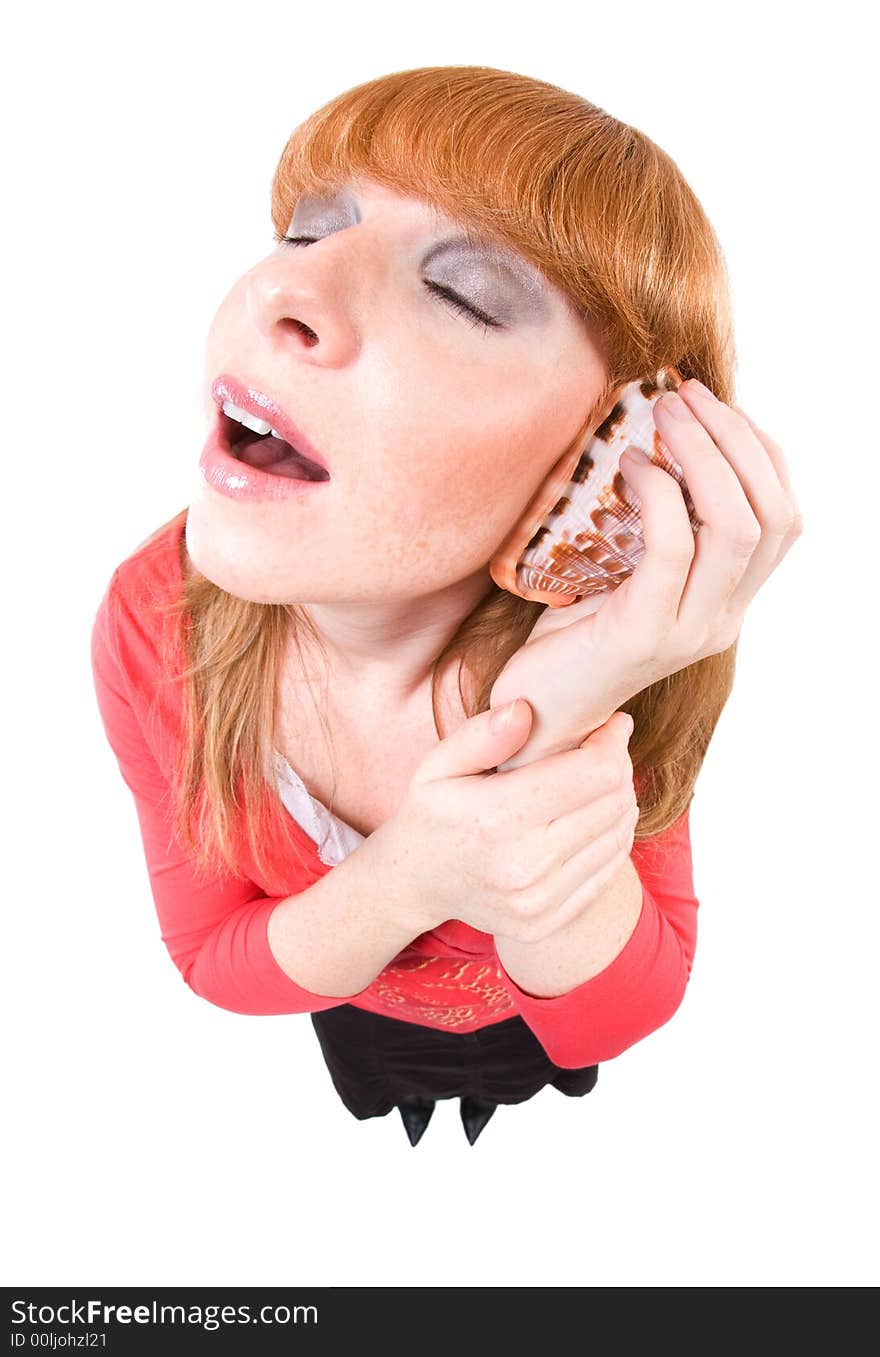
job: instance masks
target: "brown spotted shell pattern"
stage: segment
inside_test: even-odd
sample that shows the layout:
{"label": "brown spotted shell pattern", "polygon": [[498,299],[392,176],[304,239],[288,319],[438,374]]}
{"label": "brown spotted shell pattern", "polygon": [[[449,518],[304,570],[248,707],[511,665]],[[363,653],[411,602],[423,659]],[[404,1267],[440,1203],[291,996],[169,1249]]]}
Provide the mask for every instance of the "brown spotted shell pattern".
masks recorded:
{"label": "brown spotted shell pattern", "polygon": [[638,496],[619,469],[620,458],[628,446],[635,445],[679,482],[694,534],[701,526],[680,466],[661,439],[653,417],[653,403],[666,392],[677,389],[683,379],[674,367],[665,367],[655,375],[619,387],[597,428],[578,455],[577,448],[547,477],[518,522],[489,562],[490,573],[498,586],[525,599],[560,607],[614,588],[630,575],[645,552]]}

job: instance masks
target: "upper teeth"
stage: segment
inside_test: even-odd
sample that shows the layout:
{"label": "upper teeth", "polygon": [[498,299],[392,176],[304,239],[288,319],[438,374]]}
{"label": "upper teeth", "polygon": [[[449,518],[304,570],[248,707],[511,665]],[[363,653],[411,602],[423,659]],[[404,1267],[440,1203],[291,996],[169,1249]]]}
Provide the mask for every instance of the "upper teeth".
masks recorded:
{"label": "upper teeth", "polygon": [[284,441],[284,436],[266,421],[261,420],[249,412],[236,406],[231,401],[227,400],[222,403],[223,413],[260,435],[271,434]]}

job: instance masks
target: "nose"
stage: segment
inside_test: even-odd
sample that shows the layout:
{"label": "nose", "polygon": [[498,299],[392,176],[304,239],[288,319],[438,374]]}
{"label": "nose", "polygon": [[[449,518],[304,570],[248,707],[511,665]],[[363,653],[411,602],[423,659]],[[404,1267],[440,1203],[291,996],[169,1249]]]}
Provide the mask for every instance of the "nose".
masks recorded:
{"label": "nose", "polygon": [[253,271],[248,283],[246,302],[251,321],[269,344],[288,357],[295,356],[327,366],[339,366],[349,361],[357,348],[358,338],[351,311],[351,294],[348,284],[349,273],[338,252],[326,251],[322,259],[304,257],[311,246],[302,246],[295,252],[303,257],[291,258],[289,253],[272,256]]}

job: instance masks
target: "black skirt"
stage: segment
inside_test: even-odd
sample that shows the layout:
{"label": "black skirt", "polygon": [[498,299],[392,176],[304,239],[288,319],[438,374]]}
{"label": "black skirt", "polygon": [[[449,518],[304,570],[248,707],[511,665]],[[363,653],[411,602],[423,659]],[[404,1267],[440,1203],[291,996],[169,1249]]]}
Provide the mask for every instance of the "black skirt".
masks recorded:
{"label": "black skirt", "polygon": [[310,1015],[333,1085],[346,1108],[357,1119],[380,1117],[390,1112],[404,1095],[416,1094],[436,1100],[468,1095],[501,1104],[523,1103],[548,1084],[569,1096],[584,1096],[597,1084],[598,1064],[572,1070],[556,1066],[519,1014],[469,1033],[452,1033],[367,1012],[347,1003]]}

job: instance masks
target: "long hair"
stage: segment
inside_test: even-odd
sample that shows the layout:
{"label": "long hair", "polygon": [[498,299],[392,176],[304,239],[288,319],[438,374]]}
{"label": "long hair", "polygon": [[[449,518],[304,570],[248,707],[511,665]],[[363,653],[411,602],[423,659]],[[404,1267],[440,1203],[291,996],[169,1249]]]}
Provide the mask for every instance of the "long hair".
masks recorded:
{"label": "long hair", "polygon": [[[521,74],[480,66],[439,66],[390,73],[347,90],[308,117],[290,136],[276,169],[271,190],[271,215],[277,237],[287,231],[296,201],[303,193],[321,193],[360,176],[435,205],[470,229],[515,247],[561,289],[604,346],[609,381],[583,423],[616,385],[673,364],[684,379],[697,376],[727,404],[733,401],[734,348],[729,284],[722,249],[700,203],[671,158],[647,136],[574,93]],[[241,871],[236,865],[235,826],[242,822],[258,868],[283,892],[268,846],[290,838],[272,770],[277,692],[285,643],[305,629],[320,648],[320,640],[305,613],[294,604],[261,604],[234,597],[204,577],[189,560],[181,533],[182,591],[164,607],[181,621],[184,729],[175,793],[176,834],[206,870]],[[623,705],[636,722],[629,746],[640,810],[635,840],[656,836],[687,810],[709,741],[732,688],[736,644],[648,687]],[[492,587],[433,661],[432,706],[438,736],[436,688],[448,665],[458,662],[459,689],[468,717],[486,709],[493,683],[509,657],[524,644],[543,606]],[[329,745],[333,739],[316,705]]]}

